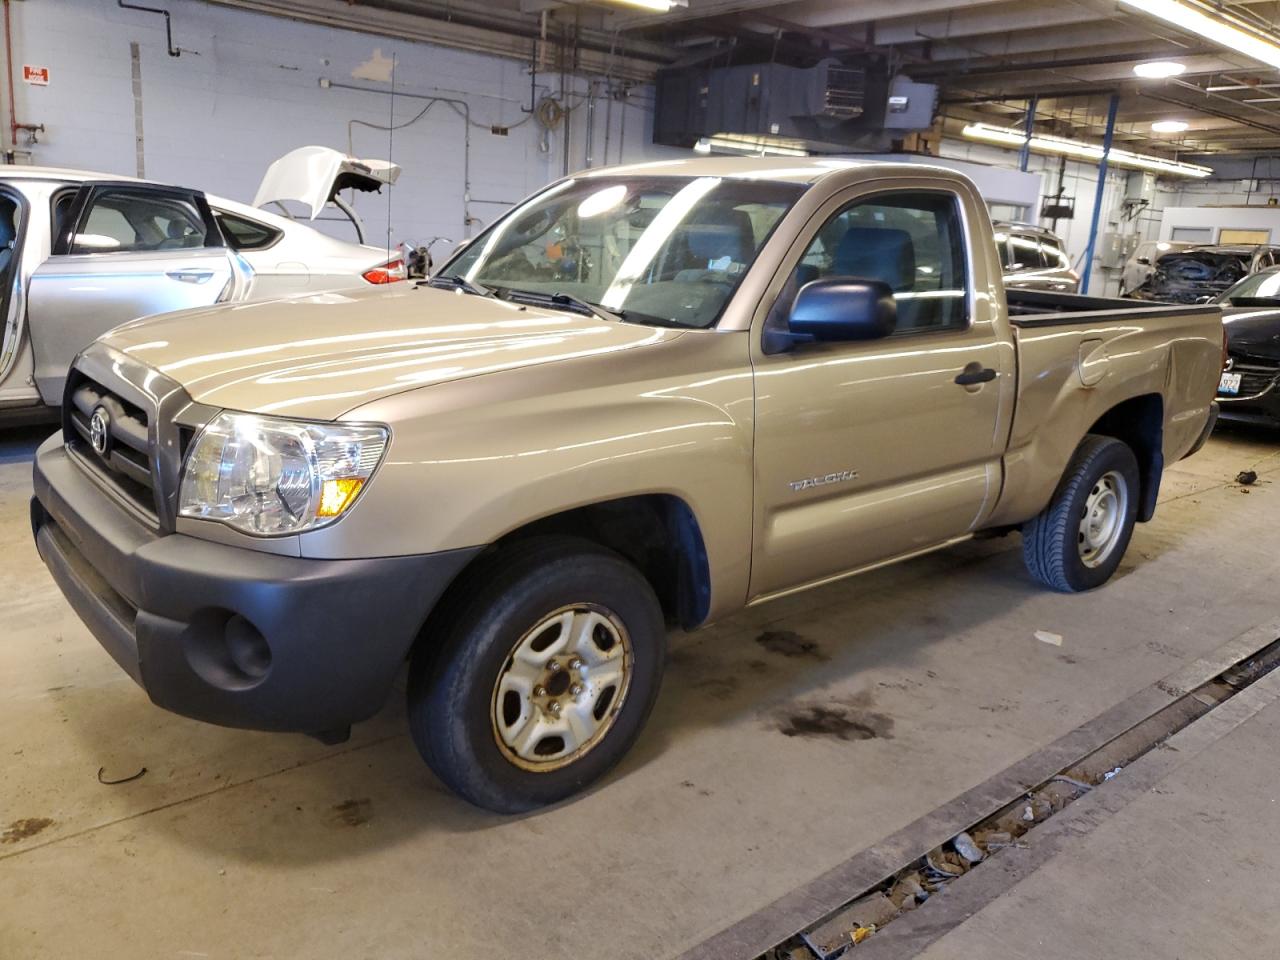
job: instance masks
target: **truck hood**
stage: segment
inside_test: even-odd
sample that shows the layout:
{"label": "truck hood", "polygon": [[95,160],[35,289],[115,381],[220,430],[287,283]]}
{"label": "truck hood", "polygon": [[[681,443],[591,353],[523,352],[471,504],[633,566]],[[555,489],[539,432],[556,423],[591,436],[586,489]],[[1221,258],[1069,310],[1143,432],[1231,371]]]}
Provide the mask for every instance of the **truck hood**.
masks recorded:
{"label": "truck hood", "polygon": [[102,342],[156,369],[183,386],[195,401],[217,407],[268,414],[331,420],[366,403],[424,386],[555,361],[607,356],[676,338],[682,331],[600,320],[595,317],[507,303],[493,299],[402,283],[393,288],[354,293],[325,293],[266,302],[234,304],[184,311],[132,322],[105,335]]}

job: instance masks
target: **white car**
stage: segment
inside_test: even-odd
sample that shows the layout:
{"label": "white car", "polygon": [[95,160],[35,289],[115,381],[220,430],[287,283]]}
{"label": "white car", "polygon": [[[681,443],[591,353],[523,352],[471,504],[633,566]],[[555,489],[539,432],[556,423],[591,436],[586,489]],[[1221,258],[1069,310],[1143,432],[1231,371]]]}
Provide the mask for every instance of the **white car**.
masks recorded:
{"label": "white car", "polygon": [[337,194],[344,189],[377,190],[395,180],[399,168],[385,162],[357,160],[325,147],[303,147],[272,163],[252,206],[204,194],[194,189],[76,170],[15,166],[0,171],[0,315],[4,316],[0,356],[0,423],[37,420],[61,404],[66,371],[79,350],[107,330],[138,317],[227,301],[272,299],[293,294],[365,287],[406,278],[405,262],[398,252],[332,238],[288,215],[270,213],[257,205],[276,203],[285,214],[299,205],[312,220],[331,202],[349,214],[359,236],[360,222]]}

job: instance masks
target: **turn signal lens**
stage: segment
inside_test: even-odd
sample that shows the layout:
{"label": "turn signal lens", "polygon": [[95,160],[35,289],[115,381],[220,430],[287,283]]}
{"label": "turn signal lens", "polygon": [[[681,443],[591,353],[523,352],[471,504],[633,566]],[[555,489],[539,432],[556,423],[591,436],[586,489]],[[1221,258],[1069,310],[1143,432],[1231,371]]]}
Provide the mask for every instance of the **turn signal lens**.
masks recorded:
{"label": "turn signal lens", "polygon": [[354,477],[327,480],[323,483],[320,502],[317,512],[317,517],[330,518],[340,516],[355,499],[365,483],[364,478]]}
{"label": "turn signal lens", "polygon": [[370,269],[362,274],[363,279],[372,284],[386,284],[406,280],[408,275],[407,269],[404,260],[400,258],[395,258]]}

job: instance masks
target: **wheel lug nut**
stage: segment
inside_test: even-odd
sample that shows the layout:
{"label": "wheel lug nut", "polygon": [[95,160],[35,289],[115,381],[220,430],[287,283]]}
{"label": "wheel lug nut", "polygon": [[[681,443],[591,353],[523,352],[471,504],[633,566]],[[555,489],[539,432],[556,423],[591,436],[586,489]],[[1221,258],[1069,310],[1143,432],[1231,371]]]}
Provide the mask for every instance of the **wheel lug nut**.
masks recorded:
{"label": "wheel lug nut", "polygon": [[570,686],[570,693],[574,696],[580,695],[583,689],[581,685],[576,683]]}
{"label": "wheel lug nut", "polygon": [[553,702],[550,706],[551,713],[558,716],[562,710],[561,704],[558,702]]}
{"label": "wheel lug nut", "polygon": [[577,670],[581,669],[584,665],[583,661],[579,658],[574,657],[569,663],[570,669]]}
{"label": "wheel lug nut", "polygon": [[558,672],[561,668],[560,664],[557,661],[553,660],[548,664],[548,669],[553,673]]}
{"label": "wheel lug nut", "polygon": [[534,696],[540,697],[545,696],[547,692],[545,687],[539,685],[534,687],[533,692]]}

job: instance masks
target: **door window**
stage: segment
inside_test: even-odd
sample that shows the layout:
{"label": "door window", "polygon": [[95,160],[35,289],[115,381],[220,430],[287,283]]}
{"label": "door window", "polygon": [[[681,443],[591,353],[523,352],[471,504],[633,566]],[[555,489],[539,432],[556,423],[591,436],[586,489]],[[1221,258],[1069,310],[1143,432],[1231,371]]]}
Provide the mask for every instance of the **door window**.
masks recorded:
{"label": "door window", "polygon": [[222,245],[208,242],[206,223],[199,209],[190,199],[179,196],[120,190],[104,189],[94,195],[91,206],[72,239],[71,250],[72,254],[180,250]]}
{"label": "door window", "polygon": [[967,324],[966,240],[955,196],[939,192],[906,192],[880,195],[856,202],[840,211],[820,229],[803,256],[796,272],[801,283],[829,277],[848,277],[883,281],[893,290],[897,304],[897,333],[961,328]]}

